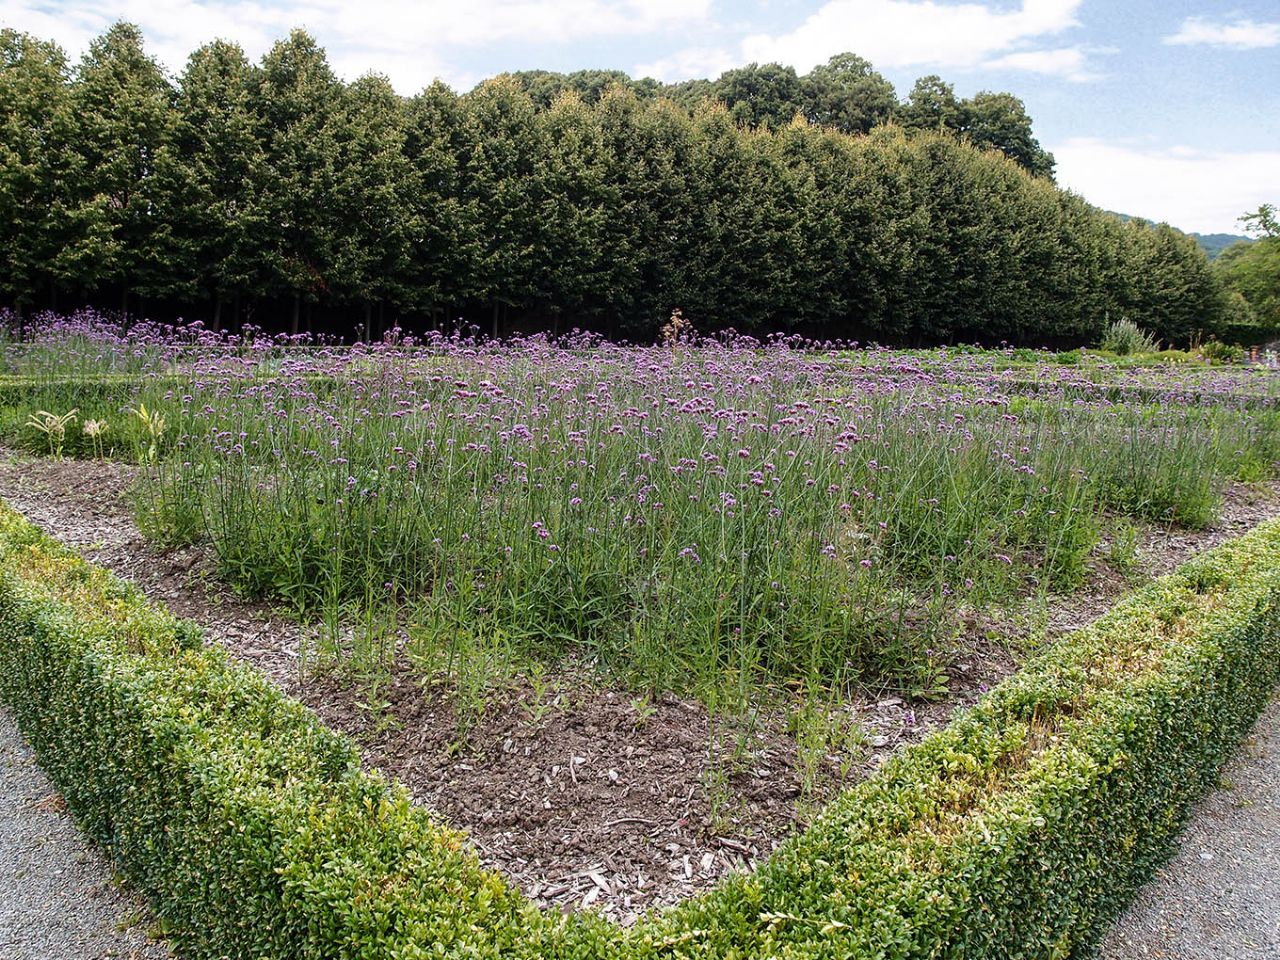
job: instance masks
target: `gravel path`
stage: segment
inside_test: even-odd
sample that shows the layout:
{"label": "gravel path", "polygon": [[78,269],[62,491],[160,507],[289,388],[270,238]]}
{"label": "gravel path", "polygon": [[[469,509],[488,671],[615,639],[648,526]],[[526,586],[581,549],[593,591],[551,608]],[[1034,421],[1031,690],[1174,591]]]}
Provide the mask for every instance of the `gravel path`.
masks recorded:
{"label": "gravel path", "polygon": [[111,864],[87,842],[62,806],[61,798],[35,762],[32,752],[9,715],[0,709],[0,960],[102,960],[116,958],[135,960],[163,960],[171,955],[162,943],[149,941],[147,932],[151,919],[140,899],[117,886]]}
{"label": "gravel path", "polygon": [[1280,960],[1280,699],[1276,699],[1223,773],[1223,788],[1203,799],[1172,860],[1142,892],[1105,941],[1101,960]]}

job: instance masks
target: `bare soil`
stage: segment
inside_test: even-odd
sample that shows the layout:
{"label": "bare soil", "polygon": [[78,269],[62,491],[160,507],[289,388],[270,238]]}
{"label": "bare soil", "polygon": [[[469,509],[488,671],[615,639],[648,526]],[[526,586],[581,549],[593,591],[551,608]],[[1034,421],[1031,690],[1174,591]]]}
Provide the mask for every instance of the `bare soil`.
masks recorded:
{"label": "bare soil", "polygon": [[754,717],[716,720],[698,700],[668,696],[649,701],[608,683],[583,665],[567,664],[547,678],[517,678],[484,698],[484,711],[461,725],[451,691],[401,658],[376,690],[334,672],[303,671],[303,654],[316,640],[313,631],[270,605],[239,598],[219,581],[207,550],[156,551],[138,532],[127,501],[134,470],[116,463],[38,459],[0,452],[0,496],[50,533],[204,628],[207,638],[263,672],[361,745],[366,762],[403,782],[418,802],[471,836],[484,862],[504,872],[537,903],[566,910],[589,906],[627,924],[652,905],[672,902],[711,885],[727,871],[749,868],[804,823],[806,813],[883,763],[897,747],[917,741],[1018,666],[1029,635],[1041,643],[1095,618],[1124,590],[1280,512],[1276,487],[1235,485],[1227,492],[1222,520],[1207,531],[1139,527],[1136,560],[1122,572],[1107,561],[1106,543],[1096,553],[1086,588],[1068,597],[1031,600],[1014,611],[974,614],[949,668],[951,692],[943,702],[909,703],[891,691],[866,691],[843,707],[844,718],[857,736],[815,753],[801,750],[787,728],[785,703],[763,706]]}

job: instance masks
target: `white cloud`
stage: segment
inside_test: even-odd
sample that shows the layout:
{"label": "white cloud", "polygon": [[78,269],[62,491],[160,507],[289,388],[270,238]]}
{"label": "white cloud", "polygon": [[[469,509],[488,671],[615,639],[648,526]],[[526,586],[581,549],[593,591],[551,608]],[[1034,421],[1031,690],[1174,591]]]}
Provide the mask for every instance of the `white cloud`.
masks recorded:
{"label": "white cloud", "polygon": [[655,62],[642,65],[636,69],[669,81],[716,75],[729,66],[750,62],[781,62],[804,73],[839,52],[852,51],[870,60],[877,68],[924,67],[967,69],[990,67],[1061,76],[1078,81],[1096,78],[1085,61],[1089,51],[1082,47],[1035,49],[1034,44],[1079,25],[1076,15],[1084,0],[1023,0],[1013,8],[993,2],[948,2],[944,0],[829,0],[795,29],[777,34],[754,33],[745,37],[736,49],[692,47]]}
{"label": "white cloud", "polygon": [[1269,22],[1259,23],[1249,19],[1238,19],[1233,22],[1213,22],[1201,17],[1189,17],[1183,21],[1178,32],[1163,39],[1164,43],[1170,45],[1208,45],[1240,50],[1259,49],[1280,46],[1280,22]]}
{"label": "white cloud", "polygon": [[775,36],[757,34],[743,40],[743,51],[749,60],[785,62],[805,71],[841,51],[852,50],[882,68],[928,65],[957,68],[976,67],[995,55],[1012,51],[1024,42],[1064,31],[1078,24],[1076,14],[1082,0],[1023,0],[1017,8],[1001,10],[984,3],[943,3],[932,0],[830,0],[792,32]]}
{"label": "white cloud", "polygon": [[1086,51],[1080,47],[1063,48],[1015,52],[985,61],[982,66],[988,69],[1009,69],[1062,77],[1075,82],[1087,82],[1098,78],[1099,74],[1088,67],[1086,57]]}
{"label": "white cloud", "polygon": [[1075,138],[1050,147],[1057,161],[1057,181],[1099,207],[1172,224],[1185,231],[1239,233],[1237,218],[1244,212],[1280,198],[1280,150],[1237,152],[1200,150],[1182,145],[1154,148],[1087,138]]}
{"label": "white cloud", "polygon": [[651,77],[668,83],[692,78],[715,78],[726,70],[742,64],[742,60],[723,48],[692,47],[683,49],[667,57],[651,62],[636,65],[632,74],[637,77]]}
{"label": "white cloud", "polygon": [[295,26],[307,28],[329,51],[336,70],[349,79],[371,69],[387,74],[401,92],[413,92],[440,76],[462,87],[475,79],[452,63],[451,53],[496,42],[559,43],[656,32],[705,23],[713,0],[473,0],[467,4],[405,0],[285,0],[279,4],[262,0],[173,0],[161,4],[150,0],[116,0],[104,3],[91,0],[10,0],[0,18],[0,24],[58,41],[74,59],[116,19],[137,22],[148,39],[148,49],[173,72],[181,69],[192,49],[218,36],[238,41],[254,59]]}

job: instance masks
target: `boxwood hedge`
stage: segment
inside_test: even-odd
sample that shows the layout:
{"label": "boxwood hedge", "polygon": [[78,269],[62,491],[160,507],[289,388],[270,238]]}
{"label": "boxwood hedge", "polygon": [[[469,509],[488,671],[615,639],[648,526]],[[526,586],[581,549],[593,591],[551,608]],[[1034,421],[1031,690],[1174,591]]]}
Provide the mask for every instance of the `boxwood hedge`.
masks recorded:
{"label": "boxwood hedge", "polygon": [[568,918],[540,912],[498,875],[482,867],[462,834],[437,824],[396,786],[361,769],[355,748],[252,670],[229,661],[192,629],[0,505],[0,692],[81,825],[150,899],[182,956],[203,958],[654,957],[791,958],[1058,958],[1088,955],[1107,925],[1166,854],[1193,800],[1213,782],[1220,764],[1263,707],[1280,671],[1280,523],[1267,524],[1130,595],[1096,623],[1065,638],[926,741],[893,757],[878,774],[844,794],[757,870],[623,931],[588,913]]}

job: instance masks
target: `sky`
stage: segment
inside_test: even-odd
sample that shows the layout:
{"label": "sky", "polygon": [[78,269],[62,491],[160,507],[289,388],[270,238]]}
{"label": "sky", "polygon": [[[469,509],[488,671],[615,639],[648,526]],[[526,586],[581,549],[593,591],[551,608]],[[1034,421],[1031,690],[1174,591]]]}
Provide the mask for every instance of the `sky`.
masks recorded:
{"label": "sky", "polygon": [[1280,2],[1273,0],[795,0],[475,0],[465,2],[386,0],[3,0],[0,24],[58,41],[74,59],[117,18],[140,24],[153,55],[176,75],[193,49],[213,38],[235,40],[255,59],[296,25],[318,37],[338,73],[349,80],[371,70],[385,74],[403,94],[411,94],[439,77],[461,91],[498,72],[528,69],[614,68],[667,81],[709,76],[748,62],[781,62],[803,73],[837,53],[851,51],[869,59],[905,97],[917,77],[937,72],[964,97],[981,90],[1009,90],[1025,100],[1041,143],[1057,156],[1057,181],[1100,207],[1170,223],[1186,231],[1239,233],[1238,216],[1265,203],[1280,204]]}

